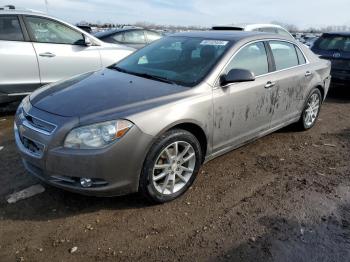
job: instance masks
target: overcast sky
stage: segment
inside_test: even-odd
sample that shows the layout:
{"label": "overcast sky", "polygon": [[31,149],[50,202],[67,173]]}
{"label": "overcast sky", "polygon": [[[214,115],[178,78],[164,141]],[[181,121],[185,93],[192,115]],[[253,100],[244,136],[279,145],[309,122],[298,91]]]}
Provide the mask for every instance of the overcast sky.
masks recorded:
{"label": "overcast sky", "polygon": [[[48,6],[49,14],[63,19],[73,23],[84,21],[93,22],[124,23],[147,22],[161,24],[184,25],[195,25],[210,26],[216,24],[249,23],[262,23],[274,21],[294,24],[302,28],[313,26],[338,25],[346,25],[350,26],[350,4],[349,0],[242,0],[47,0]],[[8,3],[23,7],[41,10],[45,11],[45,0],[1,0],[1,4]]]}

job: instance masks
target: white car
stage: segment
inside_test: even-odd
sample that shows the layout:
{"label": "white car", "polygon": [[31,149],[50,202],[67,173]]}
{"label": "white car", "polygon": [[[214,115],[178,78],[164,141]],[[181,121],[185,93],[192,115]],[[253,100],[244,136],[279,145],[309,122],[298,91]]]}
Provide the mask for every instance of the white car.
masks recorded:
{"label": "white car", "polygon": [[43,13],[29,10],[19,10],[12,6],[8,6],[0,9],[0,104],[16,100],[30,93],[40,86],[90,71],[94,71],[113,64],[132,53],[135,49],[121,45],[105,43],[84,31],[74,26],[59,19],[51,17]]}
{"label": "white car", "polygon": [[215,26],[211,28],[214,30],[227,30],[246,31],[254,31],[270,33],[274,33],[285,36],[294,40],[295,40],[293,36],[292,36],[290,32],[281,26],[273,24],[248,24],[246,25],[238,25],[230,26],[232,25],[224,26]]}

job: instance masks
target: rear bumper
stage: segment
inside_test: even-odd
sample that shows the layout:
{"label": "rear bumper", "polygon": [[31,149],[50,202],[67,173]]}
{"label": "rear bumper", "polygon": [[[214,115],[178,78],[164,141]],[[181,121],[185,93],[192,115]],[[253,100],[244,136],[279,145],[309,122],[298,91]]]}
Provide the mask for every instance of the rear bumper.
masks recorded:
{"label": "rear bumper", "polygon": [[[62,147],[63,142],[67,133],[71,129],[64,125],[58,124],[57,130],[51,135],[42,134],[25,126],[20,116],[20,108],[16,115],[15,123],[17,128],[15,128],[15,139],[25,167],[27,171],[47,184],[73,192],[87,195],[100,196],[113,196],[122,195],[138,191],[139,179],[145,157],[154,138],[142,132],[135,126],[121,139],[113,144],[106,148],[95,150],[84,150],[70,149]],[[56,116],[35,109],[31,109],[31,114],[38,117],[39,113],[41,119],[59,123],[63,120],[55,119]],[[91,178],[94,182],[93,187],[85,188],[80,185],[80,178]],[[35,155],[24,139],[28,139],[40,147],[39,153]],[[67,119],[68,122],[72,120]]]}

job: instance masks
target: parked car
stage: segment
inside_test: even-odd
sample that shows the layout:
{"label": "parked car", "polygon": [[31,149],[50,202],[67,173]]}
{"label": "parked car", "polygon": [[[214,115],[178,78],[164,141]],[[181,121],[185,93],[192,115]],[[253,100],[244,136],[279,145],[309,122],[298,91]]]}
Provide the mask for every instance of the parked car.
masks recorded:
{"label": "parked car", "polygon": [[125,28],[123,29],[114,29],[102,32],[99,32],[95,34],[96,37],[105,42],[125,45],[129,46],[133,48],[139,49],[152,42],[161,38],[162,38],[162,34],[156,31],[139,28]]}
{"label": "parked car", "polygon": [[333,81],[338,82],[350,82],[350,32],[337,32],[335,33],[325,33],[316,41],[312,47],[312,51],[316,54],[321,58],[330,60],[332,64],[332,69],[331,73]]}
{"label": "parked car", "polygon": [[226,26],[216,26],[212,27],[212,30],[225,30],[246,31],[255,31],[269,33],[278,34],[294,40],[294,38],[290,32],[281,26],[273,24],[246,24],[248,25]]}
{"label": "parked car", "polygon": [[90,34],[94,33],[93,32],[92,27],[88,25],[77,25],[77,27]]}
{"label": "parked car", "polygon": [[80,29],[61,20],[46,15],[42,13],[26,10],[19,10],[12,6],[11,9],[3,8],[0,13],[0,103],[10,102],[26,95],[42,85],[53,82],[86,72],[97,70],[110,65],[132,53],[134,49],[125,46],[108,44],[103,42]]}
{"label": "parked car", "polygon": [[317,41],[318,37],[309,37],[311,38],[306,38],[304,44],[310,48],[312,48],[312,47],[316,41]]}
{"label": "parked car", "polygon": [[17,111],[15,121],[15,132],[16,142],[27,170],[48,184],[78,193],[102,196],[113,196],[139,191],[154,202],[166,202],[179,197],[190,187],[203,163],[264,135],[296,122],[304,130],[312,128],[315,124],[329,87],[330,77],[330,62],[319,58],[299,43],[282,36],[252,32],[233,32],[229,34],[217,31],[179,33],[162,39],[134,53],[118,63],[103,70],[84,74],[62,82],[43,87],[24,99]]}

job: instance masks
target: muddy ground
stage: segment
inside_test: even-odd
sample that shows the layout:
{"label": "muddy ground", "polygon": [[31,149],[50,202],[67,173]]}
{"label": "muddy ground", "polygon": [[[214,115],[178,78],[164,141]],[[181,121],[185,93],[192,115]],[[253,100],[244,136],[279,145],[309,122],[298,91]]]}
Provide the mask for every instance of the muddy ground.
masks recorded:
{"label": "muddy ground", "polygon": [[[350,261],[350,87],[334,87],[324,105],[317,125],[309,132],[298,132],[293,128],[289,127],[209,162],[202,169],[199,176],[190,191],[178,200],[164,205],[151,206],[137,195],[112,198],[97,198],[81,196],[49,187],[41,194],[14,204],[7,204],[5,197],[9,194],[39,182],[25,173],[15,146],[12,132],[13,112],[7,108],[0,117],[0,146],[4,147],[0,152],[0,261],[176,261]],[[76,252],[70,253],[71,247],[77,247]]]}

